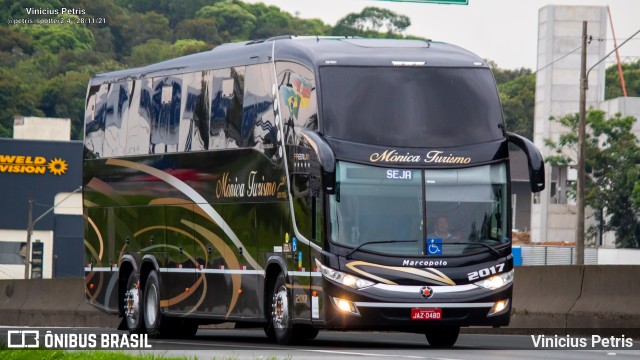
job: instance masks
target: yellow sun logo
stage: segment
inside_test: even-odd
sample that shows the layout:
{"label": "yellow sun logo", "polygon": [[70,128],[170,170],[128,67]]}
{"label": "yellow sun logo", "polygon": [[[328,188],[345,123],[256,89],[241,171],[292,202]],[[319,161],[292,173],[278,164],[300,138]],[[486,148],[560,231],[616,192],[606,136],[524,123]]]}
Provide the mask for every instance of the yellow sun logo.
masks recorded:
{"label": "yellow sun logo", "polygon": [[49,162],[48,166],[49,172],[55,175],[61,175],[65,173],[68,167],[67,163],[62,159],[54,158]]}

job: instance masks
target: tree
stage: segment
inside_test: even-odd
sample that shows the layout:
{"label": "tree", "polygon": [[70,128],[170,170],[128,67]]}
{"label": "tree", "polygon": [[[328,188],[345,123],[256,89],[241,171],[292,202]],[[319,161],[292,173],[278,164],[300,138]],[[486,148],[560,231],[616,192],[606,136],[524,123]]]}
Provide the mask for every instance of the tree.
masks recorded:
{"label": "tree", "polygon": [[192,39],[180,39],[175,42],[171,47],[172,56],[177,57],[209,50],[212,48],[204,41]]}
{"label": "tree", "polygon": [[192,39],[204,41],[206,43],[212,45],[217,45],[223,42],[222,41],[219,35],[217,27],[217,22],[212,18],[199,18],[195,19],[188,19],[181,22],[176,26],[174,33],[174,40],[185,39]]}
{"label": "tree", "polygon": [[37,24],[18,26],[17,31],[30,35],[33,39],[35,49],[48,52],[57,53],[63,50],[78,49],[93,49],[95,44],[92,32],[84,25],[76,24],[77,15],[58,15],[56,19],[64,22],[61,24]]}
{"label": "tree", "polygon": [[121,6],[130,10],[141,13],[144,13],[152,11],[162,14],[168,18],[172,27],[186,19],[193,18],[197,10],[206,5],[208,5],[221,0],[182,0],[178,1],[172,0],[116,0]]}
{"label": "tree", "polygon": [[498,85],[498,90],[503,109],[505,120],[507,130],[521,135],[533,141],[533,123],[535,103],[535,86],[536,82],[535,75],[530,73],[522,75],[504,83]]}
{"label": "tree", "polygon": [[171,44],[165,41],[156,39],[152,39],[143,44],[133,47],[131,56],[128,60],[128,64],[131,66],[142,66],[158,62],[169,59],[173,57],[173,52],[171,48]]}
{"label": "tree", "polygon": [[44,112],[47,117],[71,118],[71,139],[76,140],[83,138],[84,104],[88,80],[92,77],[89,73],[74,71],[70,71],[59,75],[46,81],[43,93],[40,102],[39,108]]}
{"label": "tree", "polygon": [[[634,197],[639,196],[640,170],[637,166],[640,162],[640,147],[637,139],[631,130],[636,119],[630,116],[623,117],[619,114],[606,120],[604,111],[590,110],[586,117],[587,131],[585,142],[585,169],[588,175],[585,184],[585,203],[594,209],[594,216],[597,223],[602,224],[602,231],[615,231],[617,247],[632,248],[640,248],[640,225],[638,216],[640,209],[640,202],[634,202]],[[547,157],[546,161],[553,165],[564,165],[577,163],[567,155],[570,151],[576,156],[578,138],[577,134],[578,114],[571,114],[556,120],[569,131],[559,137],[558,141],[545,140],[546,145],[555,151],[556,155]],[[588,230],[593,233],[595,229]]]}
{"label": "tree", "polygon": [[401,37],[403,32],[412,24],[408,16],[398,14],[390,10],[374,7],[367,7],[359,13],[351,13],[339,20],[333,30],[333,35],[364,35],[374,33],[384,33]]}
{"label": "tree", "polygon": [[196,12],[196,18],[214,18],[218,24],[218,29],[223,41],[242,40],[248,39],[254,27],[257,20],[255,16],[237,4],[226,2],[220,2],[210,6],[205,6]]}
{"label": "tree", "polygon": [[[622,66],[627,92],[627,96],[634,97],[640,97],[640,59],[637,62],[628,64],[622,64]],[[610,99],[624,96],[623,95],[622,87],[617,65],[613,65],[606,69],[605,88],[605,99]]]}
{"label": "tree", "polygon": [[3,104],[0,107],[0,137],[12,137],[13,125],[13,119],[15,115],[36,116],[41,116],[44,114],[37,107],[38,101],[37,96],[30,91],[25,83],[20,80],[19,77],[7,70],[0,69],[0,104]]}

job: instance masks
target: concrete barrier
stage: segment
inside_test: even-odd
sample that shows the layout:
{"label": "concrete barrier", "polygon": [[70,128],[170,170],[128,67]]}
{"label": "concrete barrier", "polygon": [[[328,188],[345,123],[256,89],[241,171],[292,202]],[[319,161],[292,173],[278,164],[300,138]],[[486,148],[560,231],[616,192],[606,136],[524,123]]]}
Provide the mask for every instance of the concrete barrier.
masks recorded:
{"label": "concrete barrier", "polygon": [[110,316],[99,311],[84,302],[83,279],[67,279],[45,280],[40,279],[36,280],[0,280],[0,325],[27,326],[58,326],[81,327],[97,327],[116,328],[121,320],[115,316]]}
{"label": "concrete barrier", "polygon": [[584,266],[584,279],[581,295],[576,303],[568,313],[567,320],[567,328],[605,328],[628,329],[640,329],[640,266],[628,265],[621,266]]}
{"label": "concrete barrier", "polygon": [[515,271],[512,315],[510,327],[515,328],[567,328],[567,315],[574,306],[579,298],[581,293],[584,271],[584,267],[572,266],[529,266],[527,267],[517,267]]}

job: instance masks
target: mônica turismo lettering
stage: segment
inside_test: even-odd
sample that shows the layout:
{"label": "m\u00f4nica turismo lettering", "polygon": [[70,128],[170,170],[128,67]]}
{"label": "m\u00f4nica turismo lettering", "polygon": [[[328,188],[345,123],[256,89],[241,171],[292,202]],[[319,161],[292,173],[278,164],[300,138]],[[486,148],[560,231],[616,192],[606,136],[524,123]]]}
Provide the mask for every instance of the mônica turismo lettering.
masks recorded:
{"label": "m\u00f4nica turismo lettering", "polygon": [[225,172],[220,180],[217,181],[216,188],[216,198],[239,198],[246,197],[250,198],[261,197],[274,197],[278,188],[276,181],[265,181],[264,176],[258,177],[258,171],[251,171],[246,182],[240,182],[237,177],[231,178],[229,173]]}
{"label": "m\u00f4nica turismo lettering", "polygon": [[454,156],[451,154],[445,155],[443,151],[435,150],[429,151],[425,156],[412,154],[408,153],[404,154],[399,153],[395,150],[385,150],[384,152],[371,154],[370,159],[371,162],[406,163],[421,163],[419,162],[427,163],[450,164],[469,164],[471,161],[471,157],[458,156]]}

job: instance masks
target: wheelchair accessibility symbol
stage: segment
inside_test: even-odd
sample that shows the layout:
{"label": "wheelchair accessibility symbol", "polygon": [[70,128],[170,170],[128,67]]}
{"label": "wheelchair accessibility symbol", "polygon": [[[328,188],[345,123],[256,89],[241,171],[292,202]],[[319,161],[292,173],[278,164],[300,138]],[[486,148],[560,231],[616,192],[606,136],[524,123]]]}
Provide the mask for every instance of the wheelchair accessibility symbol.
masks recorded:
{"label": "wheelchair accessibility symbol", "polygon": [[430,256],[441,255],[442,255],[442,239],[440,238],[428,238],[426,242],[426,254]]}

